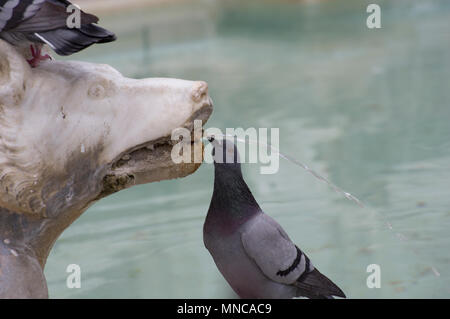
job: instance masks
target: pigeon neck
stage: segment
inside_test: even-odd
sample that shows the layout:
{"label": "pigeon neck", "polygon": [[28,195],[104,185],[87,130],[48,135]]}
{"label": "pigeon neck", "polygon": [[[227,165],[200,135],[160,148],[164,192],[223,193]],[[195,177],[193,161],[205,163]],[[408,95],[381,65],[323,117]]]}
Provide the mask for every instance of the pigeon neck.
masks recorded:
{"label": "pigeon neck", "polygon": [[260,208],[243,178],[241,171],[226,166],[226,164],[216,165],[215,174],[213,198],[212,198],[210,211],[214,212],[214,214],[223,215],[228,219],[247,219],[260,211]]}

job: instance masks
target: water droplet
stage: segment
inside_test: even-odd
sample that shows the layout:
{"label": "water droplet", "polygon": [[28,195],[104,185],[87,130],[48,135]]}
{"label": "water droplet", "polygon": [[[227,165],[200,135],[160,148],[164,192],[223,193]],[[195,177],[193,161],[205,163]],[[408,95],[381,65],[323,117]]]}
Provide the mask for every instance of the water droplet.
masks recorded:
{"label": "water droplet", "polygon": [[434,267],[431,267],[431,268],[433,272],[436,277],[439,277],[440,275],[439,271]]}

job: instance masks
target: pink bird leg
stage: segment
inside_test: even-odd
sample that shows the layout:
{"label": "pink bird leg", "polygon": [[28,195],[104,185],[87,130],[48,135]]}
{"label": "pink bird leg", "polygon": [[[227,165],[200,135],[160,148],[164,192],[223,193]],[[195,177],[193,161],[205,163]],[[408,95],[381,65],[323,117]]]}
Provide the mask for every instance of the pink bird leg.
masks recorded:
{"label": "pink bird leg", "polygon": [[37,46],[30,45],[31,52],[32,56],[32,59],[28,60],[27,60],[31,67],[37,67],[41,61],[52,59],[48,54],[44,55],[40,54],[43,53],[40,51],[42,51],[41,47]]}

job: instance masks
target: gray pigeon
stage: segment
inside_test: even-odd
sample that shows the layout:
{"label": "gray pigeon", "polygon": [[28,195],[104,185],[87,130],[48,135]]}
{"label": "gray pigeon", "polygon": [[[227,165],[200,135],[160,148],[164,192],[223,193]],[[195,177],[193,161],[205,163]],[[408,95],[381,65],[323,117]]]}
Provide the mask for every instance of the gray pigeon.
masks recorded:
{"label": "gray pigeon", "polygon": [[230,285],[241,298],[262,299],[304,297],[315,299],[331,299],[335,296],[346,298],[342,290],[314,267],[307,256],[296,246],[278,223],[262,211],[245,182],[242,175],[238,151],[235,145],[228,140],[220,140],[209,138],[214,147],[213,154],[215,169],[214,191],[204,226],[204,244],[211,254],[219,270]]}
{"label": "gray pigeon", "polygon": [[41,56],[42,44],[48,44],[58,55],[69,55],[82,50],[95,43],[104,43],[114,41],[116,38],[112,32],[102,28],[97,25],[98,19],[96,16],[80,11],[80,28],[72,28],[68,26],[68,21],[73,13],[68,7],[72,4],[66,0],[0,0],[0,38],[14,45],[20,49],[31,48],[32,58],[29,62],[32,66],[37,66],[40,61],[50,58],[48,55]]}

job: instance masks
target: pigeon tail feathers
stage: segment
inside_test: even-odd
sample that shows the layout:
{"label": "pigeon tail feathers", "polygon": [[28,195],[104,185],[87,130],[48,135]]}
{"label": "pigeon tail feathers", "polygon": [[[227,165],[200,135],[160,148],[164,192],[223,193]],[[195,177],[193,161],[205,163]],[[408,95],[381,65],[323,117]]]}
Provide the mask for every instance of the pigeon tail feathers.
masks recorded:
{"label": "pigeon tail feathers", "polygon": [[342,290],[329,279],[321,273],[316,269],[308,273],[304,273],[294,284],[298,289],[298,296],[302,296],[307,297],[311,299],[333,299],[333,295],[334,296],[345,298],[346,297]]}

